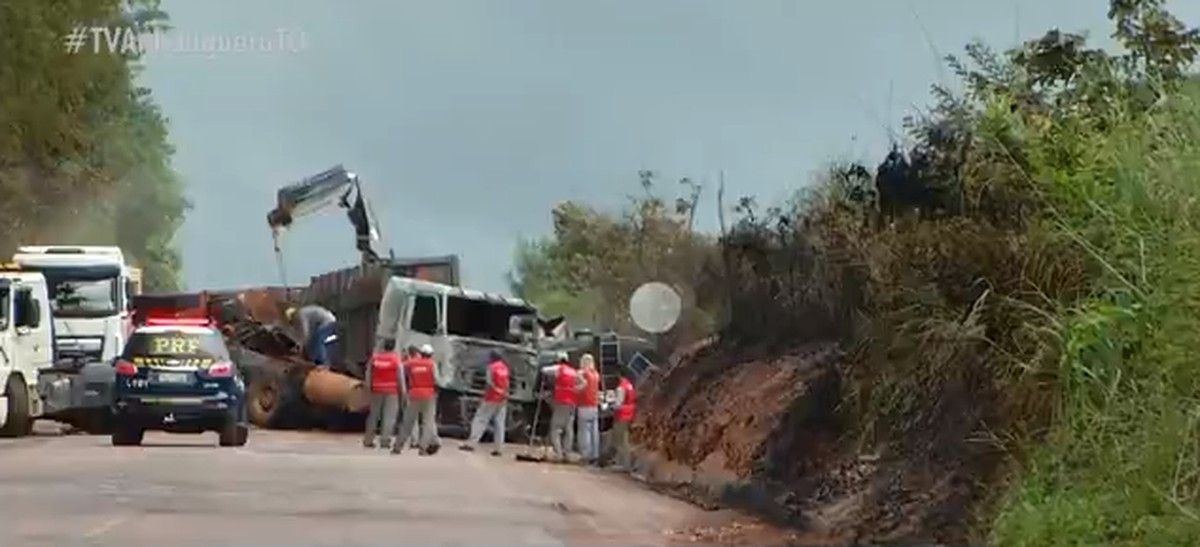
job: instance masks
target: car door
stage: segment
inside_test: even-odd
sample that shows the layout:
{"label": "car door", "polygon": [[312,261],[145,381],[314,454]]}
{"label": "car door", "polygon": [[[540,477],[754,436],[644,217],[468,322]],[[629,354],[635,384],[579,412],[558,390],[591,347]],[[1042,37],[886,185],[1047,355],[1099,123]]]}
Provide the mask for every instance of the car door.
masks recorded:
{"label": "car door", "polygon": [[14,347],[17,362],[28,370],[36,370],[51,366],[53,343],[50,327],[48,304],[44,298],[38,299],[33,286],[26,284],[19,284],[13,294],[13,313],[16,335]]}

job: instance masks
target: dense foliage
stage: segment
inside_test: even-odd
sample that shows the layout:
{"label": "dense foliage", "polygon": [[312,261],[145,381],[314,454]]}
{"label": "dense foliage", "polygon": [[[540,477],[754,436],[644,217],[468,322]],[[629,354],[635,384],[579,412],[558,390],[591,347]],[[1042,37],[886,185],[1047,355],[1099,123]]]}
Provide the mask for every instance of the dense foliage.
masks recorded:
{"label": "dense foliage", "polygon": [[[695,302],[726,345],[795,345],[815,340],[840,340],[850,356],[843,367],[843,409],[852,442],[942,469],[972,467],[980,480],[978,539],[1012,545],[1186,545],[1200,537],[1200,373],[1193,361],[1200,345],[1200,215],[1200,91],[1188,78],[1200,37],[1164,10],[1162,0],[1111,0],[1109,13],[1120,54],[1089,48],[1083,37],[1055,30],[1002,54],[972,43],[964,59],[948,59],[964,85],[958,94],[935,86],[933,108],[907,121],[909,142],[895,145],[874,170],[855,164],[831,169],[822,183],[784,206],[761,212],[748,197],[737,203],[735,220],[717,239],[693,233],[654,197],[638,200],[624,217],[604,215],[573,203],[555,209],[555,235],[525,247],[518,262],[516,287],[535,300],[621,327],[621,310],[595,311],[627,300],[629,287],[656,276],[708,297]],[[650,243],[635,235],[645,225],[665,226]],[[688,261],[659,260],[677,254],[686,235]],[[630,256],[668,268],[650,273]],[[634,250],[666,253],[647,258]]]}
{"label": "dense foliage", "polygon": [[63,39],[75,25],[139,26],[146,29],[163,28],[166,18],[155,0],[8,0],[0,3],[0,129],[0,245],[0,254],[8,254],[22,243],[119,244],[135,264],[145,269],[146,289],[170,289],[179,283],[180,256],[172,241],[188,207],[179,177],[169,166],[173,151],[167,139],[167,123],[147,89],[136,84],[140,55],[93,51],[90,46],[75,54],[66,52]]}

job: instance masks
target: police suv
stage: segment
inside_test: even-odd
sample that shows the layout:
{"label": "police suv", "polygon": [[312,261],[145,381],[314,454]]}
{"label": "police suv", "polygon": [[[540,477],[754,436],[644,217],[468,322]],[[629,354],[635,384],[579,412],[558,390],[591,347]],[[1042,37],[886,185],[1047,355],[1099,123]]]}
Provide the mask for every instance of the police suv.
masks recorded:
{"label": "police suv", "polygon": [[244,380],[232,360],[221,334],[204,320],[174,319],[151,320],[133,331],[115,365],[116,380],[113,391],[114,428],[111,439],[114,446],[140,445],[146,430],[186,433],[218,432],[220,446],[244,446],[248,438],[248,428]]}

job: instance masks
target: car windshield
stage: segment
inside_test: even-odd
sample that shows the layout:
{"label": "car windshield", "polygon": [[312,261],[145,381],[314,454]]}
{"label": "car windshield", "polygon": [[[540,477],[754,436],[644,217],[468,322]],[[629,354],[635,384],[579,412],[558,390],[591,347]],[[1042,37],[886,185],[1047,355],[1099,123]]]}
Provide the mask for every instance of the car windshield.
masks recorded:
{"label": "car windshield", "polygon": [[205,361],[230,361],[228,350],[221,335],[214,331],[200,332],[170,330],[172,331],[140,332],[134,333],[127,343],[123,355],[123,359],[132,360],[139,358],[166,358],[197,359]]}
{"label": "car windshield", "polygon": [[88,280],[56,279],[52,284],[51,306],[53,314],[57,317],[100,317],[116,314],[119,310],[119,286],[115,277],[106,279]]}

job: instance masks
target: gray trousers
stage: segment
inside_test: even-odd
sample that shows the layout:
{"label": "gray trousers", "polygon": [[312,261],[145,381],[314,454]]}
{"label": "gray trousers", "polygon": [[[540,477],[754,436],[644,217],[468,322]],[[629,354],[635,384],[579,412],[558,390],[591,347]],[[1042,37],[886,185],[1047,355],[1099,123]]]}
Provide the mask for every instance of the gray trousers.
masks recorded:
{"label": "gray trousers", "polygon": [[[432,446],[441,444],[437,434],[436,413],[436,397],[432,399],[419,400],[407,399],[405,406],[399,439],[410,439],[419,420],[420,423],[420,438],[417,445],[424,450]],[[392,453],[400,453],[406,446],[406,442],[398,442],[393,444]]]}
{"label": "gray trousers", "polygon": [[369,411],[363,441],[364,446],[373,447],[376,433],[378,431],[382,447],[387,448],[391,446],[399,412],[399,395],[395,393],[387,394],[371,393]]}
{"label": "gray trousers", "polygon": [[[408,447],[417,447],[421,428],[420,423],[418,422],[406,441]],[[399,397],[399,409],[398,416],[403,416],[404,412],[407,407],[407,398],[403,397]],[[399,435],[403,424],[402,418],[395,421],[394,433],[398,441],[400,439]]]}
{"label": "gray trousers", "polygon": [[630,422],[615,421],[611,432],[611,436],[615,451],[616,464],[623,467],[627,468],[631,465],[629,428]]}
{"label": "gray trousers", "polygon": [[560,458],[565,459],[574,442],[574,406],[555,403],[552,407],[552,413],[549,432],[551,445],[556,455]]}
{"label": "gray trousers", "polygon": [[600,456],[599,407],[579,407],[576,412],[577,436],[579,451],[584,460],[589,462],[598,460]]}
{"label": "gray trousers", "polygon": [[481,401],[474,414],[467,443],[471,446],[477,445],[490,423],[493,429],[493,438],[496,451],[500,451],[503,447],[505,440],[507,406],[506,402],[493,402]]}

